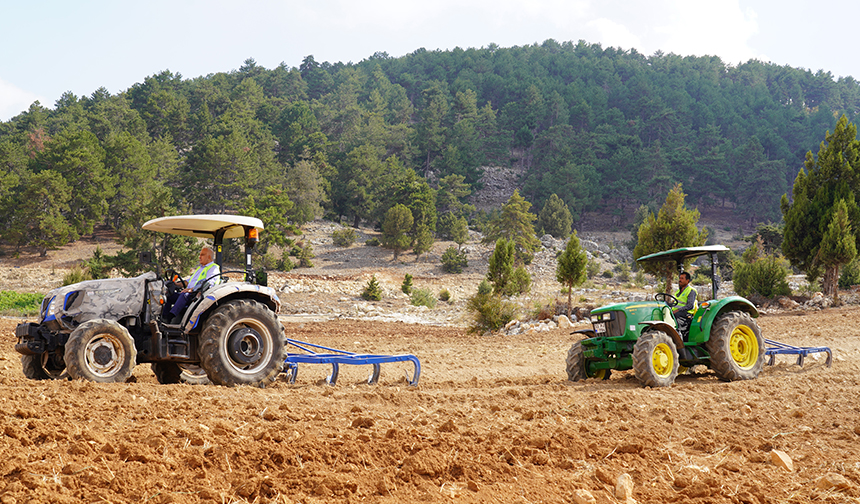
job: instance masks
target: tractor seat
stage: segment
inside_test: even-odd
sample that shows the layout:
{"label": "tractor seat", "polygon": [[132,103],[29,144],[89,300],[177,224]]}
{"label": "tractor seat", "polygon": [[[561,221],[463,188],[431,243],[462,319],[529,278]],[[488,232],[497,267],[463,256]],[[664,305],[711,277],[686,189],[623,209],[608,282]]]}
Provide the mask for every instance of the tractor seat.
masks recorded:
{"label": "tractor seat", "polygon": [[662,310],[663,321],[677,329],[677,325],[672,313],[672,309],[665,305]]}

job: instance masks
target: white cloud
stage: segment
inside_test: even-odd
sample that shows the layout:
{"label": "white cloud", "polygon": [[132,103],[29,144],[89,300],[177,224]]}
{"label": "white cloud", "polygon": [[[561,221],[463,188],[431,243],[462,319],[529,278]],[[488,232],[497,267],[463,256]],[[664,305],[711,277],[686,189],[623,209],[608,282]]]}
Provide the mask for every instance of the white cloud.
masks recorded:
{"label": "white cloud", "polygon": [[34,94],[19,88],[1,79],[0,80],[0,121],[7,121],[13,117],[29,109],[29,107],[34,101],[39,100],[45,106],[44,99]]}
{"label": "white cloud", "polygon": [[638,36],[630,31],[626,26],[606,18],[598,18],[588,22],[587,27],[595,31],[598,35],[598,39],[603,47],[619,47],[624,50],[632,48],[642,48],[643,44]]}
{"label": "white cloud", "polygon": [[726,63],[737,64],[759,56],[750,44],[751,38],[759,32],[756,12],[750,8],[742,8],[738,0],[714,0],[706,2],[690,2],[686,0],[670,0],[667,5],[665,21],[654,27],[654,31],[661,36],[660,49],[682,55],[717,55]]}

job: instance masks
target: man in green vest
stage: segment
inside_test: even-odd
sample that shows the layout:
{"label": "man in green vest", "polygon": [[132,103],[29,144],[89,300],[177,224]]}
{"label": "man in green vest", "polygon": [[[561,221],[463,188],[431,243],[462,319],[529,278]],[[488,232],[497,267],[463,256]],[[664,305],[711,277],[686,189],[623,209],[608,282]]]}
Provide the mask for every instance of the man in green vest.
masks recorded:
{"label": "man in green vest", "polygon": [[[165,322],[171,324],[175,324],[180,322],[183,314],[190,301],[191,293],[202,286],[204,283],[208,283],[207,288],[217,283],[220,273],[220,268],[214,261],[215,255],[214,250],[208,246],[204,246],[201,250],[199,258],[200,265],[185,284],[185,288],[180,291],[176,297],[172,307],[164,318]],[[168,299],[169,304],[172,299]]]}
{"label": "man in green vest", "polygon": [[698,307],[697,298],[697,292],[690,284],[691,278],[690,274],[686,272],[682,272],[679,276],[679,288],[675,295],[679,303],[673,309],[674,314],[678,324],[679,331],[685,338],[688,336],[690,323]]}

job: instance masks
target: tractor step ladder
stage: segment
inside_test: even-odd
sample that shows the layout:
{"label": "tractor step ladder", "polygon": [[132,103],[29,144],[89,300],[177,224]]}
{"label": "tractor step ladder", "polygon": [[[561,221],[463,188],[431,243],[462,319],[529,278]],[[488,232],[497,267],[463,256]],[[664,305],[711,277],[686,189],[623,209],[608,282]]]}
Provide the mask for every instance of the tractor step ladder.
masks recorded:
{"label": "tractor step ladder", "polygon": [[[298,372],[298,363],[319,364],[330,364],[333,372],[325,379],[328,384],[334,386],[338,377],[340,364],[349,365],[370,365],[374,368],[367,381],[368,385],[378,383],[381,368],[380,364],[386,363],[410,361],[414,364],[414,371],[412,379],[406,372],[406,378],[410,386],[416,386],[420,376],[420,363],[417,357],[411,354],[389,355],[359,354],[342,350],[334,349],[297,340],[287,338],[288,345],[299,349],[306,353],[288,353],[285,361],[284,372],[289,383],[295,383]],[[328,353],[321,353],[316,350],[321,350]]]}
{"label": "tractor step ladder", "polygon": [[814,353],[827,353],[827,358],[825,362],[827,367],[831,367],[832,363],[832,350],[828,347],[799,347],[767,339],[764,339],[766,345],[767,345],[765,354],[769,357],[766,365],[774,365],[776,355],[798,355],[796,364],[802,367],[804,363],[805,356]]}

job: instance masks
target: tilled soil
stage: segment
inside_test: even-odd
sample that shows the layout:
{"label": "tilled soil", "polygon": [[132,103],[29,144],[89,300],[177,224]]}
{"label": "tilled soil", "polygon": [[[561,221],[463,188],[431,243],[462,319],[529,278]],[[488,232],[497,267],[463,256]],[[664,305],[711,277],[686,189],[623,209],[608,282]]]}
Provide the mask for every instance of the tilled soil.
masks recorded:
{"label": "tilled soil", "polygon": [[[157,384],[148,365],[136,366],[132,383],[103,384],[75,381],[31,381],[23,378],[12,335],[18,319],[0,319],[0,503],[46,502],[255,503],[380,502],[617,503],[616,483],[624,474],[632,478],[632,499],[638,502],[753,503],[860,502],[860,387],[857,306],[838,309],[763,316],[759,320],[766,338],[802,345],[829,345],[834,351],[833,367],[826,368],[823,357],[808,356],[802,368],[783,355],[756,380],[727,383],[701,368],[665,389],[642,389],[630,372],[616,373],[607,381],[567,382],[563,362],[574,337],[561,330],[514,336],[475,336],[455,327],[361,321],[285,322],[288,337],[357,352],[417,355],[422,364],[419,386],[409,387],[406,376],[414,376],[410,363],[383,364],[379,385],[364,384],[370,368],[342,366],[336,386],[326,385],[327,365],[301,365],[295,385],[282,380],[265,389]],[[794,467],[791,471],[772,462],[774,449],[785,453]]]}

